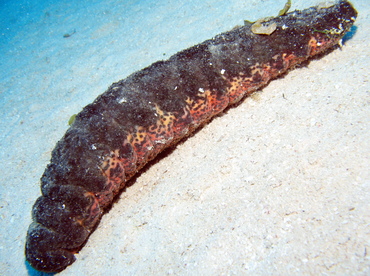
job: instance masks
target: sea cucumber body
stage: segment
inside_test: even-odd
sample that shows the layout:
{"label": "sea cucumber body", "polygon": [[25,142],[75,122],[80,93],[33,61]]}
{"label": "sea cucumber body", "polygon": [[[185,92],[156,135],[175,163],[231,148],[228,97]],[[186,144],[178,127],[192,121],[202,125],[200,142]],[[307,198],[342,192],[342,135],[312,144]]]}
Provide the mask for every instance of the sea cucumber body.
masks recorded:
{"label": "sea cucumber body", "polygon": [[357,13],[348,2],[342,1],[328,8],[312,8],[302,11],[297,11],[269,20],[277,25],[276,30],[269,35],[253,34],[250,24],[219,35],[214,38],[176,54],[167,60],[158,62],[114,84],[91,104],[85,107],[52,152],[52,158],[41,179],[42,196],[38,198],[33,208],[33,222],[28,231],[26,247],[26,256],[31,265],[40,271],[51,272],[61,271],[75,260],[74,253],[81,248],[96,225],[106,207],[110,206],[115,195],[124,187],[126,182],[149,161],[166,148],[174,144],[232,104],[265,85],[272,79],[315,54],[323,52],[337,43],[354,22]]}

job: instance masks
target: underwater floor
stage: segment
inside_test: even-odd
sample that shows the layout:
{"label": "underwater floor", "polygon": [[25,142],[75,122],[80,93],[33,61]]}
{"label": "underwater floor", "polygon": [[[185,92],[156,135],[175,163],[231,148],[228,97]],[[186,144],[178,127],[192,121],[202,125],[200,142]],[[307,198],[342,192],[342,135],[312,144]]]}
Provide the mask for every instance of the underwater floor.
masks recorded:
{"label": "underwater floor", "polygon": [[[272,82],[259,93],[214,120],[193,136],[182,143],[170,154],[139,175],[135,183],[122,194],[77,256],[78,260],[59,275],[311,275],[324,274],[347,275],[370,275],[370,121],[369,95],[370,87],[370,6],[367,0],[352,0],[359,13],[354,36],[345,43],[344,47],[291,72],[284,77]],[[39,179],[49,161],[52,149],[68,128],[68,120],[107,89],[109,85],[155,62],[243,23],[244,18],[253,22],[259,18],[274,15],[284,6],[285,1],[268,0],[146,1],[51,1],[1,0],[0,5],[0,169],[0,275],[43,275],[26,264],[24,253],[26,232],[31,220],[31,208],[40,193]],[[291,9],[302,9],[318,4],[319,0],[294,0]]]}

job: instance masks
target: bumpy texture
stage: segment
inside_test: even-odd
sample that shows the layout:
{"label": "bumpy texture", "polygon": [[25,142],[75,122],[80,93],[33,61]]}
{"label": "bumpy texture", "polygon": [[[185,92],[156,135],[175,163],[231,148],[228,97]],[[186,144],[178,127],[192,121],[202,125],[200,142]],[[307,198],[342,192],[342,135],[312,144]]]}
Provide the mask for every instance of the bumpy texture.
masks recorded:
{"label": "bumpy texture", "polygon": [[33,208],[33,221],[28,230],[26,246],[26,258],[35,269],[47,272],[59,272],[75,261],[74,253],[79,251],[95,227],[104,211],[112,202],[114,197],[132,176],[164,149],[174,144],[230,105],[263,86],[270,80],[297,64],[336,45],[353,24],[357,13],[348,1],[341,1],[329,7],[316,7],[294,12],[264,21],[263,24],[274,24],[274,31],[269,35],[252,33],[250,24],[219,35],[214,38],[176,54],[166,61],[160,61],[114,84],[91,104],[85,107],[76,117],[75,121],[53,150],[51,160],[41,179],[42,196],[38,198]]}

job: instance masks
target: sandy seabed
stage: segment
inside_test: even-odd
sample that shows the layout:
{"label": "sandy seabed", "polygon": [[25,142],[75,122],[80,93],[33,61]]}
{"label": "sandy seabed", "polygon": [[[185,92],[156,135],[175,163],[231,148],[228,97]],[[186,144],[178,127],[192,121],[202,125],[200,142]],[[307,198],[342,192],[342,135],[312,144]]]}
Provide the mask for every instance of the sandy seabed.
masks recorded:
{"label": "sandy seabed", "polygon": [[[351,1],[359,12],[355,34],[345,43],[344,47],[291,72],[283,78],[271,82],[267,87],[215,119],[196,134],[179,145],[175,150],[140,174],[135,183],[122,194],[77,256],[78,260],[59,275],[333,275],[370,275],[370,269],[370,130],[369,124],[370,56],[370,6],[367,0]],[[285,1],[266,0],[196,1],[82,1],[70,3],[66,1],[7,1],[0,2],[1,35],[0,40],[0,102],[1,106],[0,137],[0,212],[1,218],[0,239],[0,275],[40,275],[25,262],[24,247],[27,228],[31,222],[31,207],[40,193],[39,180],[50,158],[51,151],[67,129],[69,117],[91,102],[112,83],[155,62],[243,23],[244,19],[252,20],[276,14]],[[294,0],[292,9],[301,9],[317,4],[315,0]]]}

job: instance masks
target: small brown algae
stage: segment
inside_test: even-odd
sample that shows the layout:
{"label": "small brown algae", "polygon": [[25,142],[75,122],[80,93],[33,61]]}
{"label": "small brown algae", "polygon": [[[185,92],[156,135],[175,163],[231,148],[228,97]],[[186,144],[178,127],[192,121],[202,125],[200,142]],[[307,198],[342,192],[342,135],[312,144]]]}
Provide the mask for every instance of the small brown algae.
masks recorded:
{"label": "small brown algae", "polygon": [[65,38],[67,38],[71,36],[76,33],[76,29],[73,30],[73,31],[69,33],[66,33],[62,36]]}
{"label": "small brown algae", "polygon": [[273,33],[276,29],[277,28],[277,24],[274,22],[268,22],[274,17],[266,17],[258,20],[251,26],[251,31],[255,34],[260,34],[269,35]]}
{"label": "small brown algae", "polygon": [[76,118],[77,114],[73,114],[70,118],[68,122],[68,125],[71,126],[74,122]]}
{"label": "small brown algae", "polygon": [[[274,18],[275,17],[267,17],[259,19],[257,21],[253,23],[253,22],[245,21],[245,25],[252,23],[251,30],[254,34],[257,34],[270,35],[276,30],[277,26],[278,25],[274,22],[269,22],[270,20]],[[285,4],[284,8],[279,11],[278,16],[281,16],[286,14],[290,8],[291,6],[291,0],[287,0],[286,4]]]}
{"label": "small brown algae", "polygon": [[288,0],[285,5],[283,9],[279,11],[278,17],[279,16],[281,16],[286,14],[290,8],[291,6],[291,0]]}

